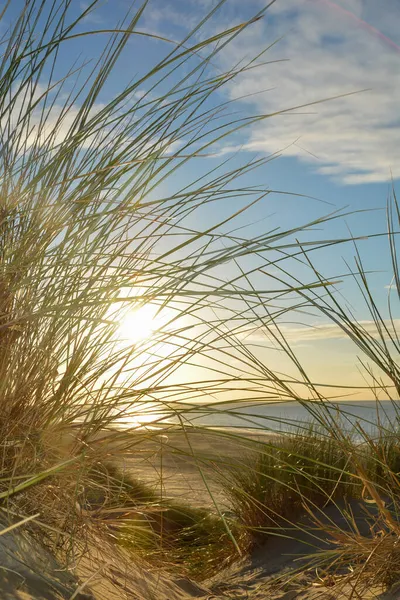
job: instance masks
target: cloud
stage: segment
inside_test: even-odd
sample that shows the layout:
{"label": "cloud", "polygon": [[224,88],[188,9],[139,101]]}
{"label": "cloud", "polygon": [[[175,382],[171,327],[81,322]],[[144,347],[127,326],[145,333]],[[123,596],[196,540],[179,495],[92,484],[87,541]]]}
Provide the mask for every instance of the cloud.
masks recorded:
{"label": "cloud", "polygon": [[[50,139],[53,146],[61,143],[67,138],[72,127],[80,112],[80,107],[77,103],[69,105],[67,111],[65,105],[58,101],[53,100],[54,91],[42,84],[37,84],[32,95],[27,94],[26,87],[22,81],[17,81],[10,91],[10,101],[8,109],[4,114],[0,123],[2,131],[6,131],[9,125],[14,129],[14,143],[22,148],[28,149],[35,145],[40,146],[45,145]],[[89,118],[94,117],[105,105],[101,103],[94,103],[88,114]],[[81,144],[82,148],[89,147],[93,140],[89,135]],[[52,106],[44,111],[44,102]],[[21,115],[26,115],[27,119],[21,119]],[[58,100],[62,100],[61,94]]]}
{"label": "cloud", "polygon": [[180,2],[178,1],[175,8],[172,3],[157,2],[153,2],[144,13],[144,21],[146,30],[157,32],[167,38],[169,34],[165,31],[172,33],[176,30],[190,31],[198,24],[199,18],[199,14],[194,6],[190,5],[188,6],[186,2]]}
{"label": "cloud", "polygon": [[[96,6],[84,17],[83,21],[88,24],[97,25],[105,25],[106,21],[99,13],[98,9]],[[80,2],[80,9],[82,12],[88,9],[91,3],[87,2]]]}
{"label": "cloud", "polygon": [[[1,131],[13,130],[13,150],[18,154],[44,147],[54,148],[67,140],[72,141],[71,132],[77,132],[77,121],[81,115],[81,106],[79,102],[69,103],[68,95],[60,94],[54,99],[56,88],[53,89],[44,84],[38,83],[31,95],[27,94],[23,81],[16,81],[9,92],[8,109],[0,120]],[[127,133],[123,140],[119,139],[118,148],[119,153],[123,147],[129,147],[131,155],[134,139],[137,143],[135,158],[139,161],[145,161],[151,156],[158,155],[158,158],[178,155],[185,141],[162,130],[156,134],[153,129],[139,131],[140,117],[137,122],[139,128],[128,129],[133,126],[129,110],[125,116],[126,104],[119,114],[122,119],[118,130],[124,129]],[[95,145],[100,150],[113,139],[113,124],[107,124],[111,119],[108,111],[103,119],[103,126],[89,127],[87,133],[80,138],[80,150],[91,148]],[[153,97],[144,90],[137,90],[132,96],[132,100],[137,110],[140,110],[141,99],[145,97],[145,103]],[[106,104],[96,101],[86,114],[87,123],[105,108]],[[26,119],[22,119],[20,115],[26,115]],[[118,107],[113,114],[118,114]]]}
{"label": "cloud", "polygon": [[[349,339],[345,332],[338,326],[333,323],[324,323],[324,324],[305,326],[280,326],[280,331],[286,340],[292,344],[303,344],[310,341],[314,342],[319,341],[324,341],[338,339]],[[258,328],[243,336],[247,342],[262,343],[271,343],[272,337],[265,328]],[[375,339],[381,339],[378,332],[374,321],[366,320],[361,320],[357,322],[363,329]],[[385,320],[385,325],[390,332],[394,335],[394,327],[397,332],[400,332],[400,319],[394,319],[393,323],[389,320]],[[271,326],[271,332],[279,335],[277,329]]]}
{"label": "cloud", "polygon": [[[353,184],[388,181],[392,172],[394,177],[400,177],[400,123],[398,107],[400,92],[400,44],[398,33],[400,29],[400,5],[393,0],[335,0],[285,0],[274,4],[264,19],[248,28],[223,52],[221,60],[223,68],[230,68],[245,52],[249,58],[283,34],[284,38],[264,55],[263,60],[288,60],[249,71],[235,80],[229,89],[230,98],[271,90],[246,99],[246,103],[258,114],[270,114],[280,110],[362,90],[367,91],[303,108],[259,122],[252,130],[244,145],[247,150],[269,154],[282,150],[285,156],[293,156],[312,165],[316,171],[343,183]],[[260,3],[253,1],[252,5],[255,9]]]}

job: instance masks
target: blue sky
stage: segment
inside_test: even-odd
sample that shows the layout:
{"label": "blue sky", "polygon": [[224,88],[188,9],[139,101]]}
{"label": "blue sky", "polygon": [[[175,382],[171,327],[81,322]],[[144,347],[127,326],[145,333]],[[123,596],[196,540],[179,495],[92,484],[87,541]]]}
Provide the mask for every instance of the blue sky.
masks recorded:
{"label": "blue sky", "polygon": [[[201,168],[194,162],[181,177],[188,180],[202,168],[209,168],[214,162],[230,157],[233,162],[256,156],[280,156],[247,179],[248,183],[261,183],[272,189],[313,197],[304,198],[271,194],[266,202],[250,210],[239,224],[250,224],[246,234],[255,235],[265,228],[293,226],[346,206],[351,210],[378,209],[356,214],[328,225],[318,234],[321,238],[347,235],[347,225],[356,236],[386,231],[385,204],[393,177],[395,184],[400,174],[400,124],[398,109],[400,93],[400,4],[395,0],[277,0],[259,21],[246,30],[218,55],[213,66],[217,72],[231,68],[240,61],[246,61],[271,45],[261,60],[269,62],[237,78],[221,92],[220,101],[238,99],[234,109],[246,114],[266,114],[310,103],[316,104],[267,119],[246,131],[238,133],[213,147],[214,158],[204,159]],[[289,336],[302,354],[304,361],[318,379],[334,381],[340,371],[343,382],[353,383],[356,378],[354,349],[332,325],[326,323],[318,330],[304,334],[294,328],[290,329]],[[138,27],[142,31],[173,39],[181,39],[217,3],[212,0],[151,0]],[[167,43],[138,38],[130,43],[107,89],[107,93],[122,85],[124,77],[137,77],[168,50]],[[387,242],[384,238],[359,242],[367,269],[379,271],[371,278],[371,286],[382,306],[386,301],[391,276],[387,268]],[[228,0],[197,36],[207,36],[247,19],[266,5],[260,0]],[[130,0],[115,0],[102,3],[85,21],[88,28],[104,28],[129,9]],[[318,260],[324,274],[334,276],[345,271],[343,259],[351,260],[354,250],[349,246],[324,252]],[[356,303],[359,317],[368,323],[369,315],[360,302],[354,286],[344,283],[341,289],[349,300]],[[99,42],[93,39],[87,48],[93,51]],[[221,217],[231,208],[220,206]],[[342,98],[316,103],[343,94]]]}
{"label": "blue sky", "polygon": [[[369,210],[326,225],[313,236],[321,239],[347,235],[349,226],[355,236],[386,231],[385,204],[392,178],[396,181],[400,176],[400,124],[398,106],[400,94],[400,4],[393,0],[276,0],[262,18],[244,31],[215,57],[209,71],[222,72],[247,61],[269,47],[259,60],[268,63],[242,74],[220,92],[218,102],[237,100],[231,107],[241,115],[269,114],[303,105],[308,106],[270,117],[215,144],[211,157],[192,162],[172,185],[182,184],[227,158],[234,164],[256,157],[278,156],[255,173],[246,177],[246,183],[266,186],[270,189],[304,196],[272,194],[242,217],[237,226],[247,225],[247,236],[256,235],[274,227],[290,228],[344,207],[354,211]],[[302,332],[296,327],[288,328],[288,335],[317,379],[333,381],[339,372],[343,382],[354,382],[354,351],[338,330],[323,322],[318,330]],[[180,41],[217,2],[213,0],[150,0],[136,29],[145,33]],[[136,80],[172,48],[168,43],[136,35],[131,39],[97,102],[97,107],[113,98],[129,81]],[[195,37],[199,40],[242,22],[265,7],[263,0],[227,0]],[[366,267],[380,272],[373,276],[371,286],[383,307],[391,277],[387,269],[387,242],[383,239],[360,241]],[[123,18],[132,5],[131,0],[103,0],[86,18],[80,29],[107,29]],[[60,56],[65,71],[76,60],[81,63],[87,57],[97,57],[106,36],[99,35],[68,42]],[[349,245],[323,252],[316,260],[324,275],[333,277],[345,271],[344,258],[351,260],[354,250]],[[369,315],[358,300],[354,285],[344,283],[341,288],[349,300],[357,304],[358,316],[368,324]],[[72,0],[72,10],[78,13],[88,6],[88,1]],[[233,206],[221,203],[213,216],[222,218]],[[207,224],[208,216],[206,211],[197,216],[197,227]],[[141,3],[133,4],[135,11]]]}
{"label": "blue sky", "polygon": [[[384,207],[391,177],[398,178],[400,161],[398,102],[400,86],[400,5],[394,0],[337,0],[277,0],[266,12],[264,18],[247,29],[217,57],[216,69],[228,69],[240,59],[248,59],[276,41],[262,59],[268,61],[286,61],[265,65],[238,78],[220,94],[223,101],[249,95],[234,106],[244,114],[262,114],[365,90],[347,97],[318,104],[265,120],[246,132],[240,132],[214,149],[219,155],[216,160],[240,150],[242,157],[277,153],[281,156],[257,175],[257,180],[274,189],[308,195],[329,202],[337,208],[349,205],[353,210]],[[139,26],[139,30],[179,40],[217,3],[210,0],[150,0]],[[128,78],[137,77],[168,49],[168,44],[147,39],[133,39],[109,83],[108,94]],[[228,0],[202,31],[204,36],[241,22],[262,8],[265,3],[259,0],[249,0],[245,3],[234,0]],[[88,28],[105,28],[126,12],[131,4],[129,0],[104,1],[86,20]],[[276,202],[283,206],[279,219],[282,226],[298,217],[296,210],[307,220],[330,209],[315,201],[288,201],[288,208],[278,196]],[[374,229],[379,218],[376,213],[349,221],[356,232]],[[84,46],[90,53],[100,41],[94,39]],[[80,8],[88,5],[80,2]]]}

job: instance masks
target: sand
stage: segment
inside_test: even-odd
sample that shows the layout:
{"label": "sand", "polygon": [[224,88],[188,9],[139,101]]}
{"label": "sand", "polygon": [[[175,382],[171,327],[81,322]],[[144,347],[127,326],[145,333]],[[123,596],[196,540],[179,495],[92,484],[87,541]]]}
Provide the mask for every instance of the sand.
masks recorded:
{"label": "sand", "polygon": [[22,528],[18,528],[9,533],[3,534],[1,533],[9,524],[3,518],[0,527],[0,599],[5,600],[70,600],[72,596],[76,600],[91,600],[95,598],[89,593],[80,593],[78,580],[59,565],[55,558]]}
{"label": "sand", "polygon": [[220,476],[229,466],[239,465],[246,457],[250,458],[261,442],[266,440],[266,435],[259,431],[237,430],[235,432],[227,430],[197,430],[188,428],[185,434],[175,429],[169,429],[142,441],[129,453],[124,453],[118,464],[140,480],[154,486],[157,492],[166,497],[187,502],[196,507],[205,507],[215,511],[215,502],[224,510],[229,510],[229,503],[219,483]]}
{"label": "sand", "polygon": [[[229,511],[231,507],[219,483],[220,473],[231,466],[237,466],[247,457],[250,461],[252,454],[260,447],[260,443],[272,438],[259,431],[242,431],[239,439],[236,432],[202,431],[189,429],[184,436],[181,431],[164,431],[149,441],[139,445],[140,453],[125,456],[121,462],[132,474],[148,483],[155,483],[157,489],[165,496],[215,510],[214,499],[222,510]],[[298,559],[303,555],[316,555],[319,551],[333,548],[332,540],[324,533],[315,531],[315,526],[308,517],[303,520],[303,528],[314,528],[313,534],[291,529],[282,530],[279,537],[271,537],[249,557],[239,560],[226,571],[218,574],[204,585],[191,590],[186,586],[187,598],[227,599],[272,600],[278,599],[289,600],[337,600],[351,596],[350,588],[341,591],[339,585],[334,588],[315,587],[315,576],[309,579],[301,578],[289,588],[274,583],[282,574],[291,572],[302,566]],[[367,536],[374,516],[369,504],[370,520],[366,515],[366,506],[352,501],[351,508],[360,531]],[[344,528],[348,526],[339,508],[331,506],[318,516],[323,520],[329,519]],[[381,596],[381,590],[365,590],[363,599],[370,600],[377,598],[388,600],[400,597],[400,592]]]}
{"label": "sand", "polygon": [[[350,598],[351,590],[338,585],[315,586],[316,578],[303,575],[288,583],[282,583],[282,575],[288,576],[300,567],[299,557],[331,548],[333,543],[326,534],[287,530],[281,530],[281,537],[271,537],[249,557],[240,558],[226,570],[200,585],[189,580],[158,571],[144,563],[130,561],[123,567],[117,558],[92,555],[91,560],[80,562],[79,573],[81,583],[91,579],[81,589],[76,578],[62,570],[53,557],[25,532],[18,530],[0,537],[0,600],[122,600],[130,598],[137,600],[189,600],[195,598],[206,600],[344,600]],[[250,456],[265,437],[259,432],[243,432],[242,439],[213,432],[188,431],[187,435],[172,430],[164,431],[145,441],[136,436],[137,445],[134,450],[121,456],[120,463],[136,477],[153,484],[165,496],[214,510],[213,496],[223,510],[229,510],[229,503],[218,482],[218,473],[230,466],[239,464],[246,455]],[[379,590],[367,590],[356,600],[400,600],[400,586],[384,594]],[[369,526],[363,505],[353,502],[352,509],[361,531],[368,532]],[[339,510],[332,506],[324,511],[333,522],[346,526]],[[308,528],[313,524],[305,516],[301,525]],[[109,574],[108,582],[104,576],[105,571]]]}

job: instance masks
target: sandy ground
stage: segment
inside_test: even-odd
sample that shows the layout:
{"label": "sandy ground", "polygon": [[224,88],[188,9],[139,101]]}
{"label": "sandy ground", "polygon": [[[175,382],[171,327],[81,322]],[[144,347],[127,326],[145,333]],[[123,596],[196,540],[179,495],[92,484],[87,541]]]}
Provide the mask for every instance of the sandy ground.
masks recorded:
{"label": "sandy ground", "polygon": [[218,482],[223,472],[231,466],[239,464],[246,458],[250,459],[260,442],[266,440],[266,435],[258,432],[240,431],[234,433],[209,430],[205,431],[188,429],[184,435],[181,431],[167,430],[139,443],[130,453],[126,453],[121,457],[120,466],[141,480],[154,486],[161,495],[183,501],[199,507],[209,507],[212,511],[215,500],[222,509],[229,509],[229,503]]}
{"label": "sandy ground", "polygon": [[[157,490],[167,497],[181,500],[196,506],[204,506],[214,510],[214,499],[222,510],[230,510],[230,505],[218,481],[221,472],[245,459],[251,460],[252,453],[259,448],[259,442],[266,442],[266,436],[259,432],[242,432],[241,437],[221,432],[190,430],[185,435],[175,431],[166,431],[137,446],[140,450],[124,457],[121,462],[128,471],[145,482],[154,484]],[[314,530],[312,534],[299,531],[282,530],[281,537],[271,538],[250,557],[240,560],[226,571],[217,575],[203,587],[181,581],[179,587],[183,586],[188,598],[226,599],[233,600],[343,600],[351,596],[351,589],[317,587],[314,581],[299,580],[290,586],[277,585],[274,580],[282,574],[300,568],[299,557],[303,555],[311,555],[334,547],[326,534]],[[371,524],[366,517],[365,507],[353,502],[351,509],[361,532],[368,533]],[[400,599],[400,591],[382,596],[381,590],[365,590],[361,599],[356,596],[357,600],[370,600],[378,598],[388,600]],[[319,516],[346,528],[346,522],[340,510],[332,506]],[[312,527],[312,523],[306,519],[302,526]]]}
{"label": "sandy ground", "polygon": [[79,593],[79,582],[74,576],[62,569],[53,556],[42,547],[23,530],[18,528],[9,533],[2,533],[10,524],[3,518],[0,527],[0,600],[70,600],[73,596],[74,600],[93,600],[93,596],[89,593]]}
{"label": "sandy ground", "polygon": [[[111,551],[108,558],[92,555],[90,561],[82,561],[79,574],[82,583],[91,578],[87,585],[80,589],[76,579],[61,569],[55,559],[26,534],[18,531],[0,536],[0,600],[127,600],[189,600],[196,598],[207,600],[347,600],[351,595],[351,590],[339,586],[315,586],[315,578],[308,579],[304,576],[282,583],[282,575],[289,575],[302,566],[299,557],[331,548],[332,544],[327,535],[315,530],[311,533],[300,530],[281,530],[281,537],[271,537],[249,557],[242,558],[228,568],[200,586],[187,579],[175,577],[158,571],[145,564],[129,562],[124,567]],[[120,463],[136,477],[154,485],[163,495],[199,506],[213,507],[212,496],[223,509],[229,510],[229,503],[218,482],[219,473],[228,467],[237,464],[253,452],[265,437],[258,433],[244,434],[241,438],[207,432],[190,431],[187,435],[173,431],[165,431],[146,440],[137,437],[137,444],[132,451],[121,456]],[[352,596],[353,600],[400,600],[400,586],[385,594],[377,590],[365,590],[361,596]],[[354,503],[352,510],[361,530],[369,531],[369,524],[362,506]],[[345,527],[341,511],[334,507],[328,507],[325,517]],[[305,519],[301,524],[304,528],[312,524]],[[105,571],[109,576],[108,583],[103,577]]]}

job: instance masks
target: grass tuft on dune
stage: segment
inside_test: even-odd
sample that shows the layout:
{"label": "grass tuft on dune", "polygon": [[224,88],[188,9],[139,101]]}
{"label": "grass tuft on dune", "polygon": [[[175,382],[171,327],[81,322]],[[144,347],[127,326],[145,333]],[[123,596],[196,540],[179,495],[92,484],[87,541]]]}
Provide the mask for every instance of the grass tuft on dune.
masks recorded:
{"label": "grass tuft on dune", "polygon": [[[84,566],[89,580],[101,572],[118,599],[131,556],[202,579],[246,551],[255,539],[299,515],[351,497],[376,508],[378,526],[367,536],[357,531],[350,514],[348,531],[325,525],[325,530],[336,542],[336,550],[323,558],[327,567],[350,566],[349,581],[388,584],[400,576],[398,545],[400,537],[400,459],[398,430],[378,422],[378,434],[371,435],[357,424],[357,445],[326,411],[326,388],[310,378],[279,323],[317,313],[340,328],[361,354],[360,362],[375,397],[397,401],[400,391],[399,357],[400,345],[395,316],[400,293],[396,240],[400,222],[400,211],[394,191],[388,203],[389,246],[394,290],[389,296],[388,316],[378,307],[354,237],[313,241],[312,231],[344,215],[339,211],[286,229],[272,229],[247,237],[238,218],[255,206],[262,208],[272,191],[251,178],[274,158],[226,159],[222,145],[231,136],[277,114],[236,114],[220,91],[249,69],[255,73],[263,54],[221,72],[219,58],[225,47],[265,15],[268,7],[225,30],[215,30],[213,19],[223,0],[178,42],[144,31],[141,20],[149,2],[135,3],[118,25],[95,31],[88,29],[88,15],[100,2],[85,7],[63,0],[7,3],[1,13],[0,102],[0,490],[1,509],[12,519],[27,527],[56,554],[66,569]],[[297,401],[314,416],[316,402],[320,408],[318,429],[266,444],[250,463],[242,454],[240,468],[217,469],[230,499],[234,517],[220,506],[207,479],[214,462],[194,452],[186,432],[197,412],[220,415],[215,401],[223,402],[223,412],[234,414],[237,403]],[[211,511],[157,495],[156,486],[149,485],[113,466],[124,452],[140,456],[147,442],[156,436],[171,417],[188,443],[186,451],[210,497]],[[333,250],[348,242],[355,243],[355,265],[347,274],[354,279],[377,332],[371,334],[340,299],[331,273],[323,275],[312,262],[315,252],[328,246]],[[116,90],[107,88],[131,39],[156,45],[154,61],[139,76],[129,72]],[[291,373],[274,370],[246,338],[261,329]],[[104,45],[91,64],[80,58],[82,44],[94,38]],[[150,419],[153,429],[139,426]],[[78,43],[73,57],[71,41]]]}

